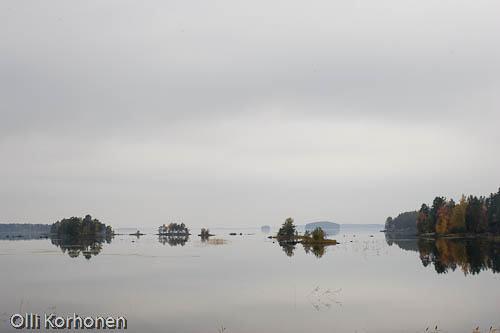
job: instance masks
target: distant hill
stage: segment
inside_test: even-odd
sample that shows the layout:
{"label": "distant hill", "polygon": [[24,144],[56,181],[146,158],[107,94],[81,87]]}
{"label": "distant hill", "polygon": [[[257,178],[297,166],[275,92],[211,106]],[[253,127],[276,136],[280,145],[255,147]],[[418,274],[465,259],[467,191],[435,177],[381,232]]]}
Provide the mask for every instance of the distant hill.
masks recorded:
{"label": "distant hill", "polygon": [[339,224],[327,221],[319,221],[317,222],[309,223],[305,225],[305,229],[308,230],[318,228],[318,227],[326,230],[329,229],[339,229],[340,227],[340,225]]}
{"label": "distant hill", "polygon": [[42,233],[50,232],[51,225],[37,224],[30,224],[26,223],[22,224],[16,223],[11,223],[9,224],[0,224],[0,232],[3,233],[15,233],[19,234]]}

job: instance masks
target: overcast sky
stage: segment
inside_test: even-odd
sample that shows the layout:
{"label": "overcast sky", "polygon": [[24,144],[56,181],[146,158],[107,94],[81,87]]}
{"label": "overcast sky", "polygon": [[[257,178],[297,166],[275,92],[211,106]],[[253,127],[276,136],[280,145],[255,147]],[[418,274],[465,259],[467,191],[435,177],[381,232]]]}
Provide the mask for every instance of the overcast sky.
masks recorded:
{"label": "overcast sky", "polygon": [[173,220],[182,221],[193,227],[278,225],[290,215],[300,224],[317,220],[328,220],[343,223],[384,223],[386,217],[417,208],[438,194],[457,199],[461,194],[488,194],[500,188],[500,1],[475,0],[324,0],[110,1],[0,1],[0,222],[51,223],[63,217],[90,214],[114,226],[153,226]]}

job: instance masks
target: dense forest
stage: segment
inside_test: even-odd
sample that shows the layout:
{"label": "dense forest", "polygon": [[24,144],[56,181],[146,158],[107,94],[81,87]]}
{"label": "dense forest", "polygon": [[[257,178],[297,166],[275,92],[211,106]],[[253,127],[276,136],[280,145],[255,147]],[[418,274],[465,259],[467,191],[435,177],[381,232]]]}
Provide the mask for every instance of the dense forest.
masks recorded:
{"label": "dense forest", "polygon": [[411,234],[431,234],[438,235],[461,234],[479,234],[483,233],[500,234],[500,190],[496,193],[492,193],[487,197],[481,196],[479,197],[470,195],[466,198],[463,194],[458,203],[451,199],[449,200],[444,197],[436,197],[430,207],[424,203],[418,212],[406,212],[399,215],[394,219],[388,217],[385,224],[385,230],[388,232],[403,232]]}
{"label": "dense forest", "polygon": [[90,215],[86,215],[84,218],[78,217],[65,218],[53,224],[50,231],[52,234],[74,236],[81,236],[104,235],[112,235],[113,231],[111,227],[101,222],[97,219],[93,219]]}
{"label": "dense forest", "polygon": [[385,223],[385,230],[388,232],[396,232],[412,234],[417,234],[417,225],[418,211],[412,211],[410,212],[406,212],[399,214],[396,218],[388,217]]}
{"label": "dense forest", "polygon": [[452,199],[448,200],[443,197],[436,197],[430,207],[423,203],[418,213],[417,224],[417,230],[419,234],[423,234],[434,233],[440,235],[459,233],[489,233],[500,234],[500,188],[497,193],[493,193],[488,197],[469,196],[469,197],[462,196],[457,204]]}

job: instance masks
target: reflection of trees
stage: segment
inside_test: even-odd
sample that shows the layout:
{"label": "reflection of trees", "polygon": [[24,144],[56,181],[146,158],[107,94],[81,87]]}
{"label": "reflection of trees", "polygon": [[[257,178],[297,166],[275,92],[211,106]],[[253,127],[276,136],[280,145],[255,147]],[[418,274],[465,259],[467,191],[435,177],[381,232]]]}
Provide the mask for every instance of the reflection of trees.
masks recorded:
{"label": "reflection of trees", "polygon": [[[315,255],[317,258],[321,258],[324,255],[326,246],[329,246],[324,244],[304,243],[306,244],[302,244],[306,253],[307,254],[311,253]],[[287,256],[291,257],[294,255],[294,251],[298,242],[290,241],[283,241],[278,243],[280,245]]]}
{"label": "reflection of trees", "polygon": [[164,245],[168,243],[171,246],[175,246],[179,245],[184,246],[188,241],[190,236],[186,235],[172,236],[171,234],[170,236],[164,235],[159,235],[159,242],[163,244]]}
{"label": "reflection of trees", "polygon": [[[495,273],[500,273],[500,242],[484,238],[476,239],[451,239],[441,238],[436,240],[432,239],[422,239],[414,240],[388,239],[386,234],[386,240],[389,245],[395,244],[404,249],[418,251],[423,265],[426,267],[432,264],[435,270],[438,274],[446,273],[450,271],[454,271],[458,268],[462,270],[465,275],[471,274],[475,275],[484,270],[491,270]],[[416,245],[415,249],[412,248]]]}
{"label": "reflection of trees", "polygon": [[81,255],[88,260],[100,253],[103,247],[103,243],[111,243],[112,237],[111,235],[81,236],[59,235],[56,237],[51,237],[52,244],[60,248],[63,253],[67,253],[71,258],[75,258]]}
{"label": "reflection of trees", "polygon": [[311,252],[313,254],[318,258],[320,258],[324,255],[326,246],[321,244],[313,244],[311,245],[307,244],[303,244],[304,249],[307,254]]}
{"label": "reflection of trees", "polygon": [[291,257],[294,255],[295,245],[297,243],[291,242],[281,242],[279,243],[283,250],[287,256]]}
{"label": "reflection of trees", "polygon": [[491,269],[495,273],[500,273],[500,243],[491,240],[481,239],[471,239],[467,240],[459,239],[444,239],[432,240],[420,239],[418,242],[420,257],[424,266],[427,266],[432,263],[437,273],[446,273],[451,270],[454,271],[458,266],[466,274],[478,274],[482,271]]}
{"label": "reflection of trees", "polygon": [[294,251],[297,243],[293,241],[283,241],[279,242],[279,246],[280,245],[287,256],[291,257],[294,255]]}
{"label": "reflection of trees", "polygon": [[408,251],[413,251],[417,252],[418,250],[417,239],[414,235],[410,235],[399,233],[385,233],[385,237],[387,244],[391,246],[394,244],[401,248],[402,249]]}

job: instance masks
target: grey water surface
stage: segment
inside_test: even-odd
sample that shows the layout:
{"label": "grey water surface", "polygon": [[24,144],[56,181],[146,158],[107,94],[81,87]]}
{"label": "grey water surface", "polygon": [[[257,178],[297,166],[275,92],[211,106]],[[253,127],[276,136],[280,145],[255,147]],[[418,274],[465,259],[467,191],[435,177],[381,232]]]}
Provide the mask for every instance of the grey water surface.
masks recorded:
{"label": "grey water surface", "polygon": [[330,235],[341,243],[323,248],[305,248],[300,244],[285,249],[268,237],[272,233],[263,233],[259,228],[234,230],[237,236],[230,236],[231,229],[214,229],[215,236],[207,242],[192,234],[187,240],[163,239],[151,234],[139,237],[119,235],[110,242],[67,244],[52,239],[0,239],[1,294],[0,301],[0,332],[18,332],[10,326],[9,318],[14,313],[36,312],[88,316],[102,315],[125,316],[128,322],[127,332],[171,332],[216,333],[223,329],[226,333],[315,332],[424,332],[427,327],[433,332],[437,324],[439,332],[470,332],[479,325],[481,332],[500,325],[500,252],[498,243],[454,240],[426,241],[399,237],[395,239],[379,231],[383,226],[344,227]]}

